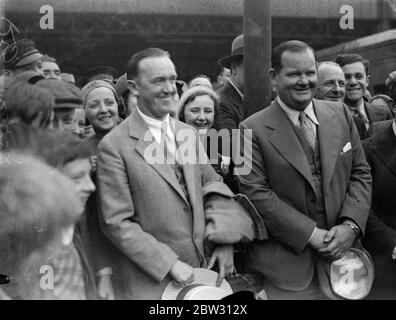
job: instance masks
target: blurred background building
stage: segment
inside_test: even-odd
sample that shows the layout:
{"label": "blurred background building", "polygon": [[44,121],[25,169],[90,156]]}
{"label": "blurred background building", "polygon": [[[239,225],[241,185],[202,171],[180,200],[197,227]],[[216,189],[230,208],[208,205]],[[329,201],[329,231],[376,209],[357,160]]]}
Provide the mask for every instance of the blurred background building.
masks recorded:
{"label": "blurred background building", "polygon": [[[243,31],[243,0],[8,0],[5,4],[6,16],[22,32],[17,37],[27,37],[33,39],[40,51],[56,58],[60,63],[63,72],[71,72],[78,76],[93,66],[102,65],[110,65],[116,68],[120,74],[124,72],[126,62],[134,52],[149,46],[157,46],[169,51],[177,65],[180,78],[186,80],[198,73],[205,73],[214,78],[217,71],[216,61],[223,56],[229,54],[232,40]],[[396,27],[396,12],[391,8],[396,8],[396,1],[392,0],[272,0],[272,45],[291,39],[298,39],[308,42],[315,49],[322,49]],[[44,5],[51,5],[54,10],[54,29],[41,30],[39,23],[41,16],[40,7]],[[340,27],[340,8],[345,5],[351,5],[354,11],[354,28],[345,30]]]}

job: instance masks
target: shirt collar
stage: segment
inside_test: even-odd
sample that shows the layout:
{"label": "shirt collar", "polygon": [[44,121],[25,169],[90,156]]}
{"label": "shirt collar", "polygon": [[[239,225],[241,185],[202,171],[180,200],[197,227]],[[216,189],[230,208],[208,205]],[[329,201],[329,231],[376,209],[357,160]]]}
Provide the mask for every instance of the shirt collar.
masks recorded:
{"label": "shirt collar", "polygon": [[230,79],[229,82],[234,88],[240,96],[242,99],[242,100],[244,99],[244,95]]}
{"label": "shirt collar", "polygon": [[[295,110],[287,106],[278,96],[277,99],[278,104],[279,104],[282,109],[288,116],[293,123],[297,126],[299,122],[299,115],[300,111]],[[317,125],[319,125],[319,123],[315,114],[312,101],[308,104],[308,105],[304,110],[307,116],[311,121]]]}
{"label": "shirt collar", "polygon": [[169,123],[169,114],[167,114],[163,120],[159,120],[148,116],[141,111],[139,107],[137,107],[137,109],[140,115],[149,127],[150,128],[156,128],[161,129],[162,122],[165,121],[168,125]]}
{"label": "shirt collar", "polygon": [[137,110],[140,115],[143,119],[154,137],[157,143],[160,143],[161,139],[161,133],[162,123],[165,122],[167,123],[167,135],[168,135],[172,138],[174,137],[171,126],[169,125],[170,121],[170,117],[168,113],[163,120],[161,120],[155,119],[146,115],[137,107]]}
{"label": "shirt collar", "polygon": [[361,103],[357,108],[358,110],[364,113],[365,113],[365,109],[364,105],[365,107],[364,103],[364,99],[363,98]]}

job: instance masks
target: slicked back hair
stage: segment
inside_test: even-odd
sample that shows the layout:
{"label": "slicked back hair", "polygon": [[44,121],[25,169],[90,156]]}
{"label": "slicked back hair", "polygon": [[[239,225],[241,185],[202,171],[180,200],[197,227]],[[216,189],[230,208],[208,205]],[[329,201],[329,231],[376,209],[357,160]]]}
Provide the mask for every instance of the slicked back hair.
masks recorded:
{"label": "slicked back hair", "polygon": [[128,80],[132,80],[136,78],[139,74],[139,65],[140,61],[146,58],[162,57],[166,57],[171,58],[169,52],[159,48],[149,48],[145,49],[135,53],[130,59],[127,63],[127,78]]}
{"label": "slicked back hair", "polygon": [[309,50],[312,52],[316,61],[315,52],[312,47],[307,44],[307,43],[297,40],[291,40],[289,41],[283,42],[277,46],[272,50],[271,59],[272,68],[274,69],[275,73],[279,73],[282,68],[282,61],[281,61],[283,53],[287,51],[293,52],[295,53],[304,51]]}
{"label": "slicked back hair", "polygon": [[369,69],[370,65],[369,60],[368,60],[364,58],[360,55],[355,53],[346,53],[344,54],[338,54],[335,59],[335,62],[339,64],[342,68],[344,65],[351,64],[357,62],[361,62],[364,66],[367,77],[369,74]]}

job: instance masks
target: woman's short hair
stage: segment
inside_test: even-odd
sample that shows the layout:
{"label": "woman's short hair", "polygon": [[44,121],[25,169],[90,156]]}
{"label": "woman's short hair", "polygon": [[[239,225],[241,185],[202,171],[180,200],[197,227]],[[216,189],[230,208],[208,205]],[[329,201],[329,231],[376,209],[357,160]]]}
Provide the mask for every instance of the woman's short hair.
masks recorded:
{"label": "woman's short hair", "polygon": [[185,107],[197,97],[206,95],[208,96],[213,100],[214,104],[215,118],[216,116],[219,105],[219,99],[217,95],[214,90],[206,86],[194,86],[185,91],[180,98],[179,102],[178,113],[178,119],[183,122],[185,122],[184,111]]}

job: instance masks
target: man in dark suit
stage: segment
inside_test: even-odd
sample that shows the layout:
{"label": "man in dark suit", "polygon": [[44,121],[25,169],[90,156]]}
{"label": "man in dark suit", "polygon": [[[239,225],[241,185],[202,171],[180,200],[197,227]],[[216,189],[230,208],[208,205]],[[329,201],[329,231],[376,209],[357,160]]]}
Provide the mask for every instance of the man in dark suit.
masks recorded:
{"label": "man in dark suit", "polygon": [[363,235],[370,207],[371,189],[370,169],[365,159],[360,140],[350,112],[340,103],[313,99],[317,86],[317,74],[315,56],[312,48],[302,41],[287,41],[274,48],[272,54],[272,67],[269,72],[273,85],[277,88],[278,96],[271,105],[251,116],[239,125],[244,139],[252,132],[252,144],[251,153],[245,146],[242,153],[247,161],[251,160],[252,168],[248,174],[240,175],[236,172],[240,190],[248,196],[264,219],[269,235],[269,241],[256,241],[249,247],[245,262],[246,267],[263,274],[266,279],[266,291],[269,299],[318,299],[325,298],[320,289],[328,279],[323,271],[328,266],[326,258],[330,260],[341,258],[352,245],[358,245],[357,239]]}
{"label": "man in dark suit", "polygon": [[214,126],[215,129],[220,130],[224,129],[228,131],[228,135],[223,138],[221,153],[221,169],[224,176],[225,183],[231,188],[233,192],[237,192],[237,185],[233,173],[234,164],[232,160],[232,141],[236,141],[235,135],[232,139],[233,130],[238,129],[239,124],[244,118],[244,111],[243,102],[244,98],[243,94],[244,90],[244,61],[243,57],[244,43],[243,35],[239,35],[232,43],[231,55],[222,58],[217,62],[223,67],[231,70],[231,75],[230,79],[222,88],[217,91],[219,97],[220,103],[218,110],[216,110]]}
{"label": "man in dark suit", "polygon": [[357,54],[339,54],[334,61],[340,65],[345,75],[346,83],[346,89],[345,102],[351,112],[354,116],[356,122],[359,118],[365,125],[365,131],[359,133],[362,140],[367,137],[367,132],[372,124],[372,123],[380,121],[392,119],[393,116],[389,108],[379,108],[372,105],[363,99],[367,90],[369,82],[369,61]]}
{"label": "man in dark suit", "polygon": [[372,203],[372,210],[367,223],[366,234],[363,243],[372,256],[376,273],[372,291],[369,298],[376,299],[396,299],[396,216],[394,210],[394,203],[396,183],[396,126],[394,120],[388,120],[373,124],[374,131],[374,135],[362,142],[366,157],[371,169],[373,182]]}

